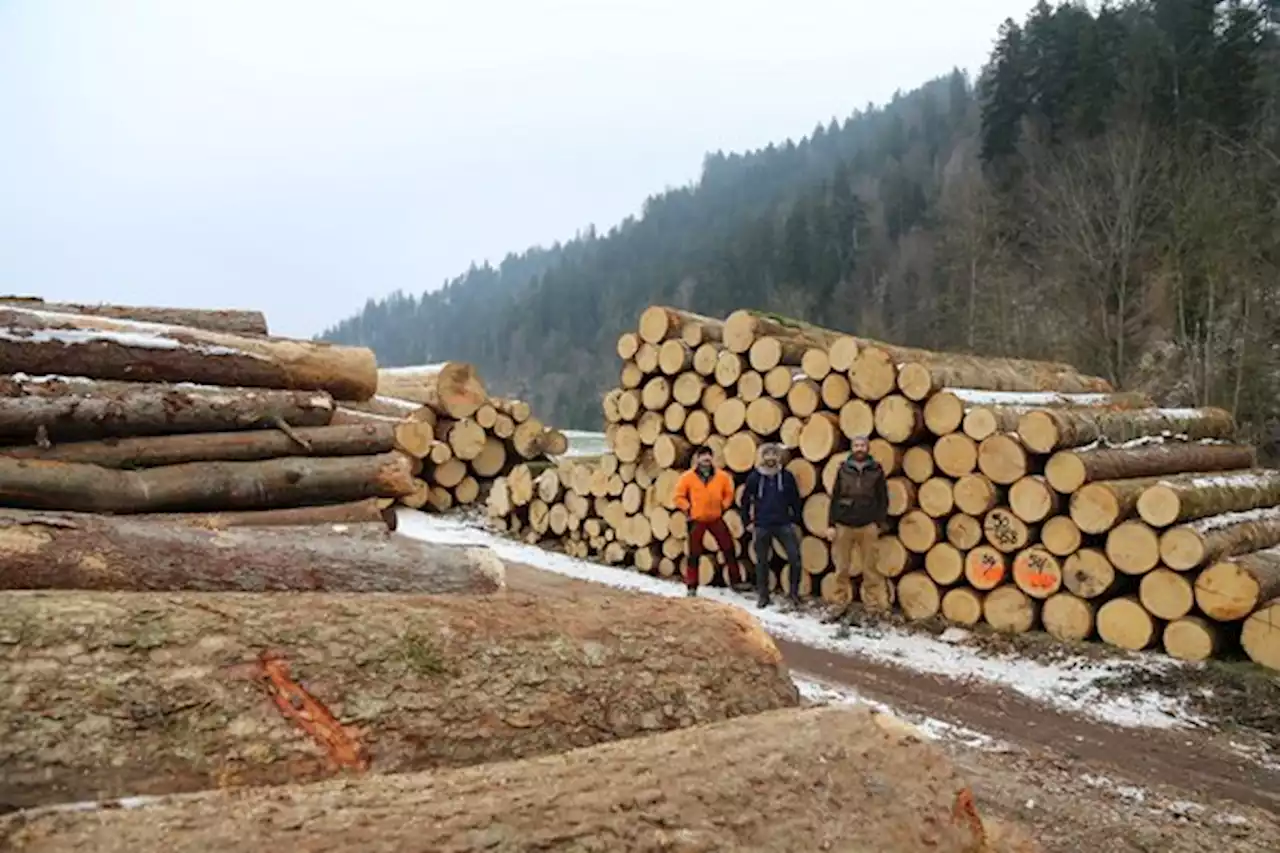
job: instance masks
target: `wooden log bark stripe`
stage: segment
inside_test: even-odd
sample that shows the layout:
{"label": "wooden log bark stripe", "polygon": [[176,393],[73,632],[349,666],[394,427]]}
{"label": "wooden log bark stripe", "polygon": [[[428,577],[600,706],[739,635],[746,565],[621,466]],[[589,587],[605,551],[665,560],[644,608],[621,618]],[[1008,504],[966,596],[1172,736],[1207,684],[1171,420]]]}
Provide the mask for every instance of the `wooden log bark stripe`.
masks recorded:
{"label": "wooden log bark stripe", "polygon": [[269,696],[284,718],[294,723],[314,739],[324,751],[334,766],[363,772],[369,768],[370,760],[367,752],[348,729],[339,722],[328,708],[291,677],[289,664],[282,652],[275,650],[263,651],[257,664],[261,683]]}

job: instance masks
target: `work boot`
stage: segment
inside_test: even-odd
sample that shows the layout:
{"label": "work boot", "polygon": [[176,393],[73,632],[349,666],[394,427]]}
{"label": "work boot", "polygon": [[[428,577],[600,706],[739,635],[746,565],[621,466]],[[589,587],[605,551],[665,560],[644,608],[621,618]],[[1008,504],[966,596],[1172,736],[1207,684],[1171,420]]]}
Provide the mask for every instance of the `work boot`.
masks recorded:
{"label": "work boot", "polygon": [[697,587],[691,586],[686,586],[686,597],[697,597]]}
{"label": "work boot", "polygon": [[782,606],[783,612],[792,613],[798,613],[802,611],[803,605],[799,596],[788,596],[785,600]]}
{"label": "work boot", "polygon": [[768,608],[770,604],[770,599],[767,595],[762,597],[758,597],[757,602],[757,609],[763,609]]}

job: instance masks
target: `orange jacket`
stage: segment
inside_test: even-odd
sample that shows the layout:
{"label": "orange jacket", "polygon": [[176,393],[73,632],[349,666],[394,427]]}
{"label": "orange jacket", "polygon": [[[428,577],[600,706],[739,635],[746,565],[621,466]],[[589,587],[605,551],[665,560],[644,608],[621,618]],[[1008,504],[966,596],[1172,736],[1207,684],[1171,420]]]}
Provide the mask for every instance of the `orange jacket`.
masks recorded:
{"label": "orange jacket", "polygon": [[707,482],[703,481],[696,471],[691,469],[685,472],[678,480],[675,491],[675,505],[696,522],[710,522],[720,519],[725,511],[732,505],[734,497],[734,484],[729,475],[722,470],[717,470]]}

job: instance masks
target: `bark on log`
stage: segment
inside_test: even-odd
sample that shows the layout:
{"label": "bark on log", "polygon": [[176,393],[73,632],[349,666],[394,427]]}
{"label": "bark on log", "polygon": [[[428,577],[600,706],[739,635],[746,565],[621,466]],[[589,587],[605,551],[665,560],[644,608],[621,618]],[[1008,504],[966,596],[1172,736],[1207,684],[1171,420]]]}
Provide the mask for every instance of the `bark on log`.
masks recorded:
{"label": "bark on log", "polygon": [[442,417],[430,406],[419,403],[387,396],[375,396],[365,401],[354,401],[346,400],[336,401],[340,407],[363,413],[376,415],[397,420],[428,421],[434,428]]}
{"label": "bark on log", "polygon": [[695,341],[684,341],[695,347],[707,342],[720,340],[724,323],[717,319],[674,308],[663,306],[650,306],[643,311],[638,321],[638,333],[642,341],[656,345],[672,339],[684,340],[684,332],[687,327],[697,327],[699,338]]}
{"label": "bark on log", "polygon": [[843,336],[843,333],[822,328],[791,318],[769,313],[743,309],[734,312],[727,317],[723,326],[723,343],[730,352],[742,354],[747,352],[759,337],[770,336],[788,340],[802,340],[814,346],[827,347]]}
{"label": "bark on log", "polygon": [[905,396],[918,401],[943,388],[977,389],[1004,392],[1056,392],[1072,394],[1108,393],[1114,389],[1106,379],[1080,374],[1070,365],[1008,358],[994,358],[945,353],[932,353],[880,344],[875,344],[891,353],[902,364],[899,375],[899,386]]}
{"label": "bark on log", "polygon": [[215,530],[237,527],[261,527],[337,525],[376,525],[388,531],[395,531],[398,523],[394,507],[387,502],[391,499],[370,498],[360,501],[327,505],[269,510],[213,513],[180,513],[143,516],[137,520],[184,524]]}
{"label": "bark on log", "polygon": [[[31,442],[41,430],[53,442],[119,437],[266,428],[282,423],[292,426],[321,426],[329,423],[334,413],[334,402],[326,392],[296,391],[87,380],[75,377],[44,377],[0,376],[0,439]],[[0,335],[0,354],[5,343]]]}
{"label": "bark on log", "polygon": [[393,449],[396,443],[395,428],[391,423],[292,428],[288,433],[278,430],[261,430],[109,439],[58,444],[45,448],[38,446],[0,448],[0,454],[12,458],[90,464],[112,469],[153,467],[186,463],[220,461],[250,461],[292,456],[360,456],[384,453]]}
{"label": "bark on log", "polygon": [[[253,849],[358,850],[377,853],[412,850],[455,851],[605,850],[616,853],[663,850],[848,851],[963,853],[1032,853],[1038,848],[1022,830],[982,819],[968,785],[941,750],[913,728],[888,715],[862,708],[821,707],[770,712],[687,731],[677,731],[504,764],[243,792],[220,791],[153,800],[133,808],[79,812],[51,809],[12,818],[2,831],[17,847],[30,853],[77,850],[118,853],[158,850],[183,853]],[[748,811],[741,806],[765,789],[771,793]]]}
{"label": "bark on log", "polygon": [[1215,655],[1221,644],[1221,632],[1216,624],[1197,616],[1184,616],[1166,625],[1163,634],[1163,645],[1167,654],[1178,659],[1193,662],[1201,662]]}
{"label": "bark on log", "polygon": [[679,607],[648,596],[592,596],[589,603],[520,597],[212,594],[9,593],[2,596],[7,630],[21,626],[4,648],[0,679],[3,695],[28,699],[0,706],[1,802],[12,807],[98,798],[307,781],[351,770],[388,773],[470,765],[550,753],[795,705],[799,697],[776,648],[755,619],[734,608],[703,601]]}
{"label": "bark on log", "polygon": [[1102,534],[1134,514],[1139,497],[1146,488],[1159,482],[1159,478],[1138,478],[1119,480],[1106,480],[1089,483],[1071,495],[1069,513],[1072,519],[1085,534]]}
{"label": "bark on log", "polygon": [[1148,437],[1164,436],[1177,437],[1187,440],[1216,439],[1230,439],[1236,430],[1234,420],[1229,412],[1214,408],[1190,409],[1164,409],[1154,408],[1114,411],[1087,409],[1045,409],[1028,412],[1019,419],[1018,435],[1032,452],[1050,453],[1056,450],[1080,446],[1097,441],[1118,444]]}
{"label": "bark on log", "polygon": [[1201,572],[1195,582],[1195,602],[1203,613],[1215,620],[1225,622],[1243,619],[1264,603],[1280,594],[1280,546],[1216,562]]}
{"label": "bark on log", "polygon": [[260,311],[225,309],[204,309],[94,304],[52,303],[36,297],[2,296],[0,303],[56,313],[89,315],[179,326],[240,335],[268,335],[266,316]]}
{"label": "bark on log", "polygon": [[1068,494],[1075,492],[1087,483],[1095,481],[1157,476],[1191,472],[1204,472],[1251,468],[1256,464],[1256,452],[1252,447],[1244,445],[1179,441],[1172,441],[1125,448],[1098,448],[1058,451],[1048,461],[1045,468],[1045,477],[1057,492]]}
{"label": "bark on log", "polygon": [[319,532],[313,526],[281,526],[268,529],[241,527],[207,529],[185,521],[168,521],[171,516],[135,518],[0,509],[0,587],[7,589],[39,589],[257,591],[318,590],[364,592],[484,593],[502,587],[503,565],[485,549],[426,544],[365,526]]}
{"label": "bark on log", "polygon": [[234,335],[185,327],[0,306],[0,372],[20,370],[33,374],[77,375],[103,379],[142,381],[186,381],[216,385],[261,387],[325,391],[340,399],[363,400],[374,395],[377,385],[376,361],[372,350],[310,341]]}
{"label": "bark on log", "polygon": [[378,394],[410,401],[430,406],[454,419],[471,418],[488,400],[488,393],[473,365],[463,362],[446,362],[442,364],[382,369],[377,371],[377,384]]}
{"label": "bark on log", "polygon": [[1048,408],[1096,408],[1110,411],[1149,408],[1155,404],[1146,394],[1129,392],[1082,394],[1034,393],[1007,393],[961,389],[952,389],[934,396],[955,398],[955,403],[943,403],[950,416],[955,417],[956,406],[963,406],[963,429],[974,441],[979,441],[997,432],[1015,432],[1019,418],[1033,410]]}
{"label": "bark on log", "polygon": [[1179,522],[1234,512],[1270,507],[1280,504],[1280,470],[1253,469],[1213,473],[1195,473],[1168,477],[1144,490],[1137,502],[1136,509],[1145,522],[1156,527],[1163,527]]}
{"label": "bark on log", "polygon": [[1171,569],[1183,571],[1214,561],[1280,545],[1280,506],[1265,509],[1211,516],[1166,530],[1161,537],[1161,560]]}
{"label": "bark on log", "polygon": [[250,462],[198,462],[136,470],[105,469],[94,465],[0,458],[0,505],[124,514],[130,513],[264,509],[358,500],[370,497],[397,497],[413,493],[413,458],[394,452],[372,456],[328,457],[316,458],[292,457]]}

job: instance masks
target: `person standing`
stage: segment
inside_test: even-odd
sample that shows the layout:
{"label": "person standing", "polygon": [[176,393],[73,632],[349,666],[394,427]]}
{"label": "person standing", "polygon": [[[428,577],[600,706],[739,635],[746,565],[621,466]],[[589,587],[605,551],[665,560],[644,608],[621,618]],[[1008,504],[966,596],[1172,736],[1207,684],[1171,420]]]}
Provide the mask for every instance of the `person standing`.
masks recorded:
{"label": "person standing", "polygon": [[764,608],[770,604],[769,564],[773,541],[778,540],[783,546],[790,571],[788,596],[786,609],[797,609],[800,604],[800,583],[802,568],[794,525],[800,522],[802,510],[798,487],[793,474],[782,466],[782,449],[778,444],[766,443],[760,447],[758,465],[747,477],[740,507],[754,538],[756,573],[757,607]]}
{"label": "person standing", "polygon": [[729,475],[715,467],[711,448],[699,447],[694,451],[692,468],[684,473],[677,482],[674,499],[676,507],[687,515],[691,522],[684,576],[688,596],[696,596],[699,579],[699,564],[706,532],[711,534],[720,550],[725,555],[727,580],[734,589],[743,587],[742,575],[735,553],[734,541],[722,516],[734,501],[734,484]]}
{"label": "person standing", "polygon": [[831,498],[827,536],[832,542],[832,555],[836,576],[835,606],[825,621],[834,623],[849,614],[854,595],[852,577],[862,577],[862,598],[870,610],[887,611],[892,605],[893,593],[887,579],[879,573],[877,565],[877,543],[882,528],[887,528],[888,500],[886,476],[881,466],[869,453],[869,441],[864,435],[853,438],[851,450],[838,471]]}

